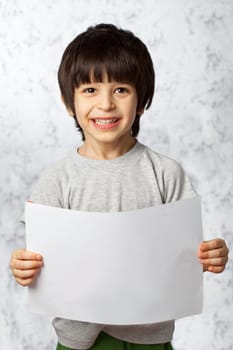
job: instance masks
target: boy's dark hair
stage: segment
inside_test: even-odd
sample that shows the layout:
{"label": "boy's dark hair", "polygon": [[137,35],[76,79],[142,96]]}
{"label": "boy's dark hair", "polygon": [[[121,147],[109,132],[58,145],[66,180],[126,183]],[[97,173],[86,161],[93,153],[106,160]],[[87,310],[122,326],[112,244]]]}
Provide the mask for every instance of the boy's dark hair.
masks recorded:
{"label": "boy's dark hair", "polygon": [[[78,130],[81,131],[82,139],[85,140],[85,136],[79,124],[75,115],[74,100],[74,89],[85,83],[91,83],[90,73],[92,73],[93,77],[96,82],[101,82],[103,78],[103,73],[106,72],[109,81],[125,82],[133,85],[136,89],[138,101],[137,110],[147,109],[151,104],[154,92],[154,83],[155,77],[152,60],[148,51],[144,43],[131,32],[118,28],[111,24],[98,24],[98,25],[90,27],[84,32],[78,35],[68,46],[65,50],[58,71],[58,79],[61,92],[64,101],[67,107],[72,111]],[[136,137],[139,131],[139,127],[140,115],[136,115],[135,121],[132,126],[132,136]]]}

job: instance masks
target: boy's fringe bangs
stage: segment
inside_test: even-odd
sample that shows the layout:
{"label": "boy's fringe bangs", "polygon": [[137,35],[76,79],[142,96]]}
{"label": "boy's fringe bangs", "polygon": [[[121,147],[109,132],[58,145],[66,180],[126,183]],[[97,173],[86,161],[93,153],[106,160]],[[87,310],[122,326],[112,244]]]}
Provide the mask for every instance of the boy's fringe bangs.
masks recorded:
{"label": "boy's fringe bangs", "polygon": [[[76,87],[78,87],[82,84],[96,82],[103,82],[106,75],[108,80],[111,83],[112,81],[129,83],[136,86],[137,82],[137,71],[136,67],[132,63],[132,56],[131,58],[131,63],[126,55],[121,56],[114,53],[114,55],[110,52],[104,56],[104,54],[94,57],[94,60],[92,55],[87,55],[81,59],[77,59],[76,65],[77,69],[74,69]],[[88,56],[92,58],[90,60]],[[79,68],[82,67],[82,69]]]}

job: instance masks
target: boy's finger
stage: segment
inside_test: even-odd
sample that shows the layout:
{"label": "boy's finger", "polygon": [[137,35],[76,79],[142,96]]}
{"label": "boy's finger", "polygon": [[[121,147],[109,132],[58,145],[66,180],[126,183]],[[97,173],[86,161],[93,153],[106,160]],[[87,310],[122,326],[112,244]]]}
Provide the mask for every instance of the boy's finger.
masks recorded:
{"label": "boy's finger", "polygon": [[200,251],[199,253],[199,257],[203,259],[208,258],[215,258],[222,257],[226,256],[226,252],[227,253],[225,248],[221,248],[212,250],[204,251]]}
{"label": "boy's finger", "polygon": [[220,273],[224,271],[225,267],[226,266],[212,266],[212,265],[208,267],[207,271],[215,273]]}
{"label": "boy's finger", "polygon": [[42,260],[42,256],[39,254],[38,253],[25,250],[21,249],[22,250],[18,250],[14,252],[13,257],[13,258],[21,260]]}
{"label": "boy's finger", "polygon": [[212,250],[220,248],[225,247],[225,243],[223,239],[219,238],[215,238],[217,239],[208,240],[210,241],[205,241],[200,244],[200,250],[203,251]]}
{"label": "boy's finger", "polygon": [[34,277],[40,270],[40,267],[39,269],[37,268],[38,269],[26,270],[19,270],[15,269],[13,272],[15,277],[18,278],[22,279],[26,279]]}
{"label": "boy's finger", "polygon": [[33,282],[34,278],[30,278],[26,279],[16,278],[16,282],[22,286],[24,286],[24,287],[29,285]]}
{"label": "boy's finger", "polygon": [[43,266],[43,262],[42,261],[28,260],[14,260],[11,265],[12,270],[16,269],[17,270],[29,270],[38,268]]}
{"label": "boy's finger", "polygon": [[202,264],[209,266],[225,266],[226,262],[227,262],[227,258],[225,257],[220,257],[220,258],[204,259],[199,259]]}

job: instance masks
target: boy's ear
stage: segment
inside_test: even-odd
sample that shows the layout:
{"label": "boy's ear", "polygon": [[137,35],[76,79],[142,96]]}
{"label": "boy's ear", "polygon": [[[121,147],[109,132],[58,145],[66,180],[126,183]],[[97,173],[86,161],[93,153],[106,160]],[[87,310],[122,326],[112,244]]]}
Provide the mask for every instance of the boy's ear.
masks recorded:
{"label": "boy's ear", "polygon": [[74,117],[74,113],[73,112],[70,108],[70,107],[67,106],[64,100],[64,98],[62,94],[61,97],[62,102],[65,106],[67,110],[69,115],[72,117]]}

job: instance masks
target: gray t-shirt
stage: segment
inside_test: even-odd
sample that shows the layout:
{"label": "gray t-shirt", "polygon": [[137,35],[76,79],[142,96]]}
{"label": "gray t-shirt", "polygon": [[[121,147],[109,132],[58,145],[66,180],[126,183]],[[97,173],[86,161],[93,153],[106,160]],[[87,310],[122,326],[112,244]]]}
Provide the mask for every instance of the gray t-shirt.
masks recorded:
{"label": "gray t-shirt", "polygon": [[[108,212],[134,210],[192,197],[196,194],[188,178],[181,167],[176,161],[155,152],[138,142],[131,150],[122,156],[111,160],[93,160],[82,156],[75,152],[44,172],[38,182],[34,187],[30,199],[34,202],[46,205],[84,211]],[[151,344],[164,343],[171,340],[174,329],[174,320],[146,325],[119,326],[97,324],[54,318],[53,323],[60,343],[74,349],[89,349],[93,344],[101,330],[112,336],[125,341],[142,344]]]}

